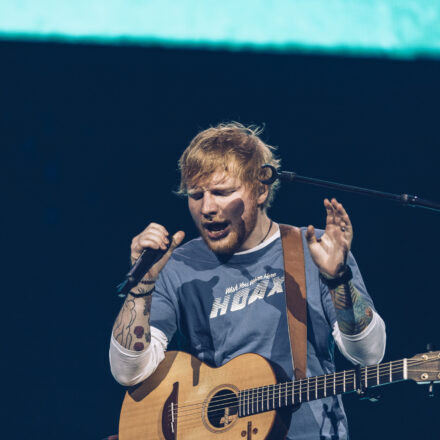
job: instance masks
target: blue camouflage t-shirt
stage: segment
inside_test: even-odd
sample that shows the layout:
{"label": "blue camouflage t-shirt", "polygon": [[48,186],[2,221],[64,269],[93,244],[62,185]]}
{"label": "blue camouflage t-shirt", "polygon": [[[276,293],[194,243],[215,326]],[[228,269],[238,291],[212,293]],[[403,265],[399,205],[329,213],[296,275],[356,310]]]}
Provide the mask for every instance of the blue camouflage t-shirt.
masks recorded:
{"label": "blue camouflage t-shirt", "polygon": [[[176,249],[158,279],[152,301],[150,325],[162,331],[170,341],[176,333],[182,335],[188,346],[188,351],[207,364],[217,367],[244,353],[256,353],[268,359],[274,367],[279,381],[294,380],[286,311],[283,256],[281,239],[279,235],[263,248],[251,252],[233,255],[226,261],[222,261],[212,252],[201,238],[195,239]],[[318,269],[311,259],[302,228],[306,277],[308,320],[307,377],[335,372],[333,357],[334,342],[331,334],[336,319],[333,304],[328,288],[320,281]],[[288,436],[292,440],[348,439],[346,418],[340,396],[334,396],[302,404],[292,415]],[[353,273],[353,283],[360,293],[365,296],[369,304],[373,307],[352,254],[347,259]]]}

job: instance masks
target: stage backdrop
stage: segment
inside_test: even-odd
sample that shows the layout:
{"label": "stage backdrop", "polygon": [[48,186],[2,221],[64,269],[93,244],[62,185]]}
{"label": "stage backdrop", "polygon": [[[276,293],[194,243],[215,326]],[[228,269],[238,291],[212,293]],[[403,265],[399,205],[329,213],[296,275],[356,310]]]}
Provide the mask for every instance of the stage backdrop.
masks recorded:
{"label": "stage backdrop", "polygon": [[213,0],[98,0],[40,0],[36,2],[32,0],[11,1],[0,3],[0,37],[4,39],[15,39],[52,41],[91,42],[102,44],[125,44],[156,45],[168,47],[197,47],[296,52],[357,54],[366,56],[377,55],[405,58],[413,58],[419,56],[438,58],[440,54],[440,3],[436,0],[309,0],[224,0],[220,2]]}
{"label": "stage backdrop", "polygon": [[[438,177],[440,139],[438,122],[440,63],[430,60],[414,61],[198,50],[175,50],[156,48],[4,42],[0,44],[0,133],[3,155],[1,176],[4,190],[3,235],[4,250],[3,299],[4,365],[8,366],[3,394],[10,431],[5,438],[98,439],[117,432],[118,415],[124,391],[111,377],[108,362],[108,347],[112,323],[121,305],[114,289],[128,269],[130,239],[152,221],[163,223],[170,231],[185,230],[189,240],[196,235],[184,202],[171,193],[178,186],[177,159],[196,132],[215,123],[233,120],[266,126],[263,139],[278,147],[284,168],[300,174],[398,193],[413,193],[429,199],[440,200]],[[275,221],[322,227],[326,218],[322,198],[334,196],[344,203],[352,219],[355,233],[353,249],[375,304],[387,324],[388,342],[386,361],[420,353],[430,340],[440,345],[438,318],[440,299],[438,286],[439,214],[363,197],[296,184],[283,186],[270,212]],[[345,402],[353,439],[437,438],[439,398],[428,399],[426,389],[407,382],[382,389],[382,401],[374,405],[347,395]],[[339,368],[349,366],[339,358]]]}

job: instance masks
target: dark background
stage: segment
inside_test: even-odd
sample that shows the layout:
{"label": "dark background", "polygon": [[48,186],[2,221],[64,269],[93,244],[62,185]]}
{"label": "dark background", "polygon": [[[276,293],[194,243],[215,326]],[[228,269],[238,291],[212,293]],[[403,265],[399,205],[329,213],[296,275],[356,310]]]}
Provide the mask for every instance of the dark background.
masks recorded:
{"label": "dark background", "polygon": [[[10,438],[98,439],[117,432],[118,416],[124,391],[111,377],[108,362],[108,346],[112,324],[122,302],[115,296],[115,287],[127,270],[130,240],[151,221],[163,223],[172,232],[184,228],[189,239],[196,234],[186,210],[186,202],[172,194],[178,183],[176,160],[196,132],[218,122],[234,120],[267,126],[262,139],[278,147],[285,168],[305,175],[398,193],[411,193],[438,201],[440,62],[431,60],[399,60],[131,47],[2,42],[0,46],[0,142],[2,147],[3,225],[3,332],[4,400]],[[388,342],[385,360],[400,359],[423,351],[430,340],[440,346],[439,315],[438,213],[405,207],[389,202],[306,186],[283,185],[270,213],[274,220],[299,225],[324,226],[323,197],[336,196],[347,207],[355,229],[353,249],[375,304],[387,324]],[[411,382],[381,388],[382,400],[377,405],[358,401],[354,395],[344,397],[353,439],[438,439],[439,398],[428,399],[426,389]],[[341,359],[338,368],[350,367]]]}

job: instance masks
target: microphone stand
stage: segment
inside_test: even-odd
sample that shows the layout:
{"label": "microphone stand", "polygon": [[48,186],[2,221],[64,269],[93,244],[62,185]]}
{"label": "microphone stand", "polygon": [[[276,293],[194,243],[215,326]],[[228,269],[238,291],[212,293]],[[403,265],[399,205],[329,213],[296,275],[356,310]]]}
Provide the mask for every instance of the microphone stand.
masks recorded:
{"label": "microphone stand", "polygon": [[404,206],[416,207],[428,209],[433,211],[440,212],[440,203],[422,199],[415,195],[403,194],[396,194],[380,191],[329,181],[297,175],[297,173],[288,171],[277,171],[275,167],[269,164],[262,165],[262,169],[271,169],[271,176],[265,179],[259,179],[262,183],[270,185],[278,179],[285,182],[300,182],[307,183],[312,185],[330,188],[384,199],[393,200]]}

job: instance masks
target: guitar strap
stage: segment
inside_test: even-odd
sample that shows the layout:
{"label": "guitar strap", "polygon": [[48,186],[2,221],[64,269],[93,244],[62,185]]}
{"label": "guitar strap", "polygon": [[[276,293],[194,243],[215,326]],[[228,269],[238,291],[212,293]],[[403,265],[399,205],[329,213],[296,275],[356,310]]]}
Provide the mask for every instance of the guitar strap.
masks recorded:
{"label": "guitar strap", "polygon": [[285,278],[286,300],[289,335],[294,368],[295,379],[301,379],[306,377],[307,365],[307,308],[306,291],[305,268],[303,247],[300,229],[292,226],[280,224],[280,230],[283,250]]}

